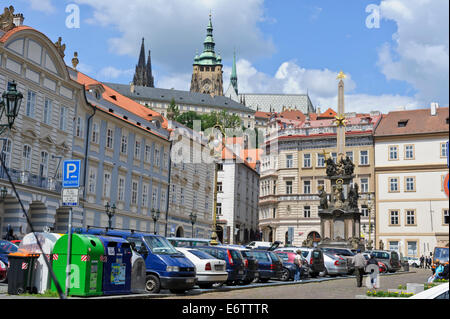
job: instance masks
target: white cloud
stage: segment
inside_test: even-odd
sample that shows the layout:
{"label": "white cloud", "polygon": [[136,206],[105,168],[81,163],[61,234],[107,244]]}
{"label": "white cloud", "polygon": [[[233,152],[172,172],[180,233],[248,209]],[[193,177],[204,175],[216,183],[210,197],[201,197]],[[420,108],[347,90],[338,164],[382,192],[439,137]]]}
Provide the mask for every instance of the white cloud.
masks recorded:
{"label": "white cloud", "polygon": [[108,66],[101,69],[97,74],[97,76],[98,80],[105,81],[115,80],[116,79],[123,76],[130,77],[132,77],[134,73],[134,69],[128,69],[124,70],[118,69],[112,66]]}
{"label": "white cloud", "polygon": [[30,5],[33,10],[39,11],[45,13],[54,13],[56,10],[52,3],[52,0],[26,0],[27,3],[28,1]]}
{"label": "white cloud", "polygon": [[241,56],[253,57],[258,56],[268,56],[275,51],[271,39],[266,39],[258,27],[259,22],[270,21],[263,8],[264,0],[193,0],[189,1],[183,0],[128,0],[125,5],[123,0],[74,0],[75,3],[88,5],[93,8],[93,16],[88,19],[89,23],[107,28],[113,28],[118,31],[119,36],[109,39],[110,51],[122,55],[129,55],[137,59],[142,36],[146,41],[146,50],[151,49],[153,61],[167,68],[169,72],[187,72],[193,61],[196,51],[202,52],[209,12],[212,9],[212,19],[216,44],[216,52],[220,52],[224,59],[231,59],[234,46],[238,49]]}
{"label": "white cloud", "polygon": [[412,85],[417,92],[416,98],[424,104],[434,101],[449,105],[449,99],[449,5],[449,0],[383,0],[380,5],[381,15],[383,19],[395,21],[397,25],[397,31],[393,36],[393,45],[386,43],[379,49],[379,55],[378,64],[388,80],[396,80],[405,81]]}

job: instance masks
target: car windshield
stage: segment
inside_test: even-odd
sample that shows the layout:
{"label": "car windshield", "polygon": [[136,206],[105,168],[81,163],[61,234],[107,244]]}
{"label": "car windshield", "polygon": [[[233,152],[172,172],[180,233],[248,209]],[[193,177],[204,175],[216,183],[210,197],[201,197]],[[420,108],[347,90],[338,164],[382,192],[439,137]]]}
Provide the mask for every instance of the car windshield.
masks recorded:
{"label": "car windshield", "polygon": [[269,256],[264,252],[254,251],[251,252],[251,253],[258,261],[263,262],[270,262]]}
{"label": "car windshield", "polygon": [[281,260],[286,261],[290,260],[289,259],[289,255],[285,253],[276,253],[277,256],[281,258]]}
{"label": "car windshield", "polygon": [[438,259],[443,262],[448,262],[449,260],[449,248],[440,247],[436,247],[435,249],[434,258],[437,259]]}
{"label": "car windshield", "polygon": [[233,260],[236,261],[242,260],[243,259],[241,253],[239,251],[233,250],[229,250]]}
{"label": "car windshield", "polygon": [[153,253],[158,254],[180,254],[169,242],[166,238],[158,236],[144,236],[144,239],[147,244],[150,248]]}
{"label": "car windshield", "polygon": [[12,243],[7,241],[0,241],[0,254],[7,254],[16,252],[18,249],[18,247]]}
{"label": "car windshield", "polygon": [[215,257],[203,251],[195,250],[196,249],[192,249],[187,251],[192,254],[201,259],[216,259]]}
{"label": "car windshield", "polygon": [[273,261],[278,261],[282,262],[282,259],[276,254],[272,252],[269,252],[269,254],[271,257]]}
{"label": "car windshield", "polygon": [[385,259],[389,259],[389,254],[386,252],[372,252],[372,254],[376,257],[374,258]]}

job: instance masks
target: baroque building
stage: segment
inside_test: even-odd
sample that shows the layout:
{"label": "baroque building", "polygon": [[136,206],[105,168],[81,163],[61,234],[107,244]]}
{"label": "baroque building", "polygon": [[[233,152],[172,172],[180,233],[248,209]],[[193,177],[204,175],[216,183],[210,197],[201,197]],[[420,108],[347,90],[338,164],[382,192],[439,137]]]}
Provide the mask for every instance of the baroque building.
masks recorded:
{"label": "baroque building", "polygon": [[204,48],[200,56],[197,54],[194,59],[193,70],[190,91],[207,94],[214,96],[223,96],[223,81],[222,60],[220,56],[215,54],[215,43],[213,37],[213,28],[211,19],[211,15],[210,15],[206,38],[204,42]]}

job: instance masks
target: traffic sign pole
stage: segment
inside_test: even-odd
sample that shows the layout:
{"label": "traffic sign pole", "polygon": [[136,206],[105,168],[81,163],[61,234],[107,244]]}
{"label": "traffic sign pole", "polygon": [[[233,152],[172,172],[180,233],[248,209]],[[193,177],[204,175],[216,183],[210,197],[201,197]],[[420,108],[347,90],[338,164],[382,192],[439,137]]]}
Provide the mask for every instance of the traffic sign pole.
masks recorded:
{"label": "traffic sign pole", "polygon": [[70,207],[69,215],[68,232],[68,240],[67,259],[66,278],[66,296],[68,299],[69,295],[70,273],[71,271],[71,249],[72,229],[72,207]]}

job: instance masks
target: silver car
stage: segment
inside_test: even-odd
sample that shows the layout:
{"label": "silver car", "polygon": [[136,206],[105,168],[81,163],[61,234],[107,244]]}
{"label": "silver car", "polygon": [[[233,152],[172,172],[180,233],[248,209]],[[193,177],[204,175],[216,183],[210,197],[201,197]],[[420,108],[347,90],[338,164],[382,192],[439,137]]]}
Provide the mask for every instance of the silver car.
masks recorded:
{"label": "silver car", "polygon": [[343,275],[348,275],[347,260],[341,256],[324,253],[323,256],[324,257],[325,271],[321,272],[320,275],[321,277],[328,275],[332,276]]}

